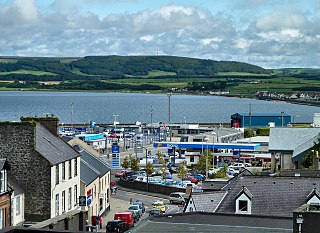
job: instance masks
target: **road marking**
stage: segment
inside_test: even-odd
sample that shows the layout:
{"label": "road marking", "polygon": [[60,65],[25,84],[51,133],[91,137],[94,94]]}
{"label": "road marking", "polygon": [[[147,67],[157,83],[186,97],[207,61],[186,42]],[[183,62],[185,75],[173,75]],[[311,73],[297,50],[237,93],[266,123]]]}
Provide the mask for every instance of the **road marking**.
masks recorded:
{"label": "road marking", "polygon": [[163,198],[150,195],[146,194],[137,193],[129,191],[128,191],[121,189],[117,189],[127,193],[131,193],[137,195],[143,196],[150,197],[161,200],[168,200],[166,201],[170,200],[167,198]]}

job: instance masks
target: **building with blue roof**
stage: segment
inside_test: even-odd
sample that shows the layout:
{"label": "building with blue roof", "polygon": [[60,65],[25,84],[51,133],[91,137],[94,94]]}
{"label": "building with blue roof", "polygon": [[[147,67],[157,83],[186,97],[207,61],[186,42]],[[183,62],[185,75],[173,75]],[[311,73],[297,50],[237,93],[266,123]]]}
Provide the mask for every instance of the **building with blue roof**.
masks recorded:
{"label": "building with blue roof", "polygon": [[278,113],[236,113],[232,115],[231,116],[231,127],[242,128],[246,128],[253,127],[251,128],[264,127],[268,127],[272,121],[276,127],[286,126],[291,123],[291,117],[289,114],[282,112]]}

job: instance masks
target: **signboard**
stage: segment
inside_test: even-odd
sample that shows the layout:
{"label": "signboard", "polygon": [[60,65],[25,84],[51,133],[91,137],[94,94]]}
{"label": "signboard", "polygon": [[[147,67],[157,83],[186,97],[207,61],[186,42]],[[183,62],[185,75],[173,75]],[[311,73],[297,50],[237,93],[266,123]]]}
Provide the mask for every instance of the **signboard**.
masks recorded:
{"label": "signboard", "polygon": [[99,198],[103,198],[102,199],[104,198],[104,193],[99,193]]}
{"label": "signboard", "polygon": [[79,206],[86,206],[87,204],[87,200],[86,196],[79,196]]}
{"label": "signboard", "polygon": [[92,199],[91,200],[92,196],[92,189],[89,189],[87,192],[87,206],[89,207],[91,205]]}
{"label": "signboard", "polygon": [[116,153],[114,154],[119,153],[120,153],[120,146],[118,145],[112,145],[112,153]]}

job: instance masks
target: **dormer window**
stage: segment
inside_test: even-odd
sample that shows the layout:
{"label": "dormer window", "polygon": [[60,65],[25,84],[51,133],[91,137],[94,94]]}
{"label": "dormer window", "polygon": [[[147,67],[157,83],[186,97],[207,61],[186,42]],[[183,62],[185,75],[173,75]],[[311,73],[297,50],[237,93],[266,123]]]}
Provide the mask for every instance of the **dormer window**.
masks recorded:
{"label": "dormer window", "polygon": [[236,211],[234,211],[238,214],[251,214],[252,200],[252,195],[249,190],[245,187],[243,187],[243,188],[236,197]]}
{"label": "dormer window", "polygon": [[307,197],[307,204],[315,204],[320,205],[320,195],[319,191],[315,188],[314,188]]}
{"label": "dormer window", "polygon": [[7,191],[7,174],[6,170],[2,170],[0,173],[0,188],[1,188],[0,192],[2,193]]}

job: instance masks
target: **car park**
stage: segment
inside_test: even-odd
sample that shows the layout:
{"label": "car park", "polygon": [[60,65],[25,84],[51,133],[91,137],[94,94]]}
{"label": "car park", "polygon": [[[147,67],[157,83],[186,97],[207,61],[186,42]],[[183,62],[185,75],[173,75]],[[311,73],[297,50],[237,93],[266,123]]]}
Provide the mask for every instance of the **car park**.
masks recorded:
{"label": "car park", "polygon": [[174,192],[169,195],[169,200],[171,204],[176,203],[181,204],[185,204],[186,201],[184,197],[185,195],[185,193],[179,192]]}
{"label": "car park", "polygon": [[163,201],[157,201],[153,203],[152,206],[152,207],[160,210],[162,212],[160,213],[165,213],[166,209],[166,206]]}
{"label": "car park", "polygon": [[157,216],[161,215],[161,213],[160,209],[156,208],[154,208],[149,211],[149,216]]}
{"label": "car park", "polygon": [[119,220],[111,220],[113,221],[109,221],[106,226],[106,232],[109,233],[122,233],[128,230],[127,223],[125,221]]}
{"label": "car park", "polygon": [[130,228],[134,226],[134,218],[132,213],[127,211],[125,212],[119,212],[114,215],[114,220],[121,220],[125,222],[126,222],[128,228]]}

